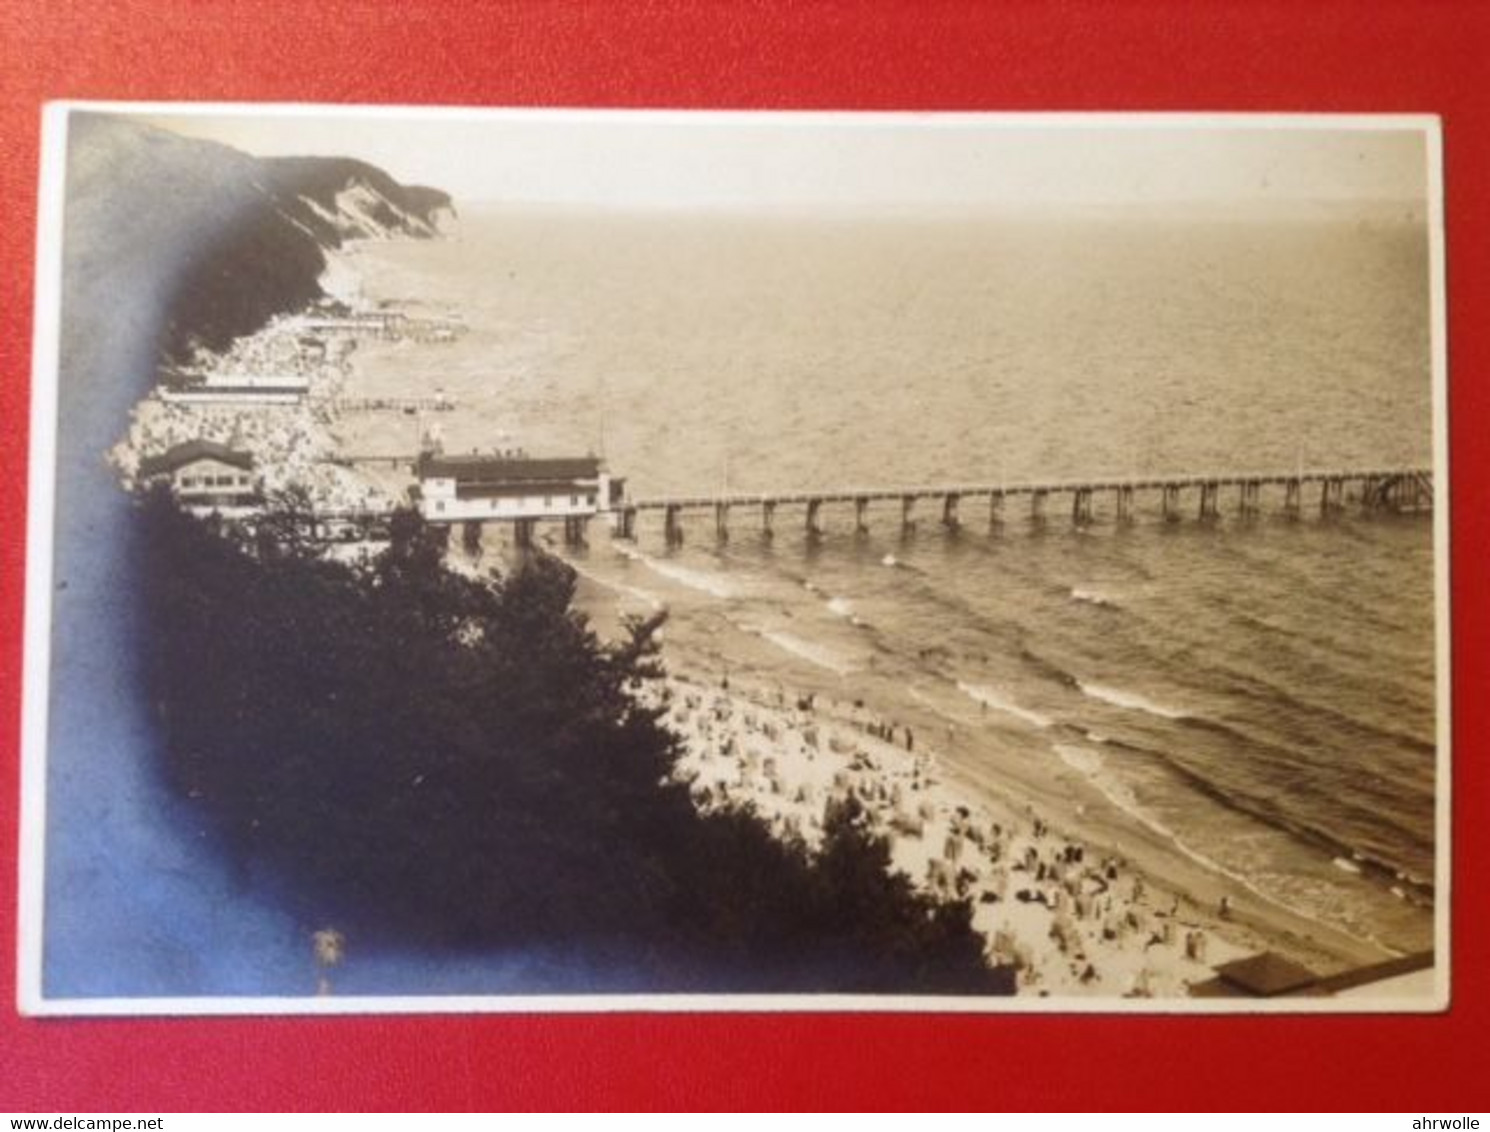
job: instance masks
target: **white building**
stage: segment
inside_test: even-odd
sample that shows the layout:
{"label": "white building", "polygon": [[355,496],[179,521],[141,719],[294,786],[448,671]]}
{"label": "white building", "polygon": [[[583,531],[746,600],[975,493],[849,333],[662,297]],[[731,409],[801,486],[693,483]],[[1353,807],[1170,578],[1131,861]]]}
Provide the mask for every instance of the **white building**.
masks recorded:
{"label": "white building", "polygon": [[537,459],[507,457],[489,454],[441,455],[426,453],[419,458],[415,469],[420,488],[420,510],[427,521],[438,523],[556,519],[585,519],[614,510],[621,502],[625,481],[609,476],[597,457]]}
{"label": "white building", "polygon": [[261,502],[260,486],[252,455],[211,441],[194,440],[173,447],[162,454],[141,459],[138,478],[142,486],[165,481],[183,507],[195,513],[221,512],[231,513],[257,507]]}
{"label": "white building", "polygon": [[235,403],[258,404],[298,404],[310,391],[310,377],[302,374],[209,373],[178,371],[158,390],[160,398],[168,403],[187,404],[212,404]]}

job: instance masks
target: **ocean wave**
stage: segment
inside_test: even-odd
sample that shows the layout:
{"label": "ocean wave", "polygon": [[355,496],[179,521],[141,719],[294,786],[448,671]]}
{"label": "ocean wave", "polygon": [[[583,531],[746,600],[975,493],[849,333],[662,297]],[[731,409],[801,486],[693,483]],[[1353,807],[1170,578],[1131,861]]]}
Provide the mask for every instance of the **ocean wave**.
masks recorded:
{"label": "ocean wave", "polygon": [[1089,777],[1095,778],[1102,770],[1105,764],[1099,753],[1071,745],[1058,743],[1053,745],[1053,751],[1071,768]]}
{"label": "ocean wave", "polygon": [[985,685],[971,685],[959,680],[956,687],[965,695],[984,706],[1019,719],[1032,726],[1042,729],[1051,726],[1052,720],[1043,714],[1020,706],[1007,698],[998,691]]}
{"label": "ocean wave", "polygon": [[855,627],[867,629],[871,628],[869,623],[856,615],[853,603],[846,597],[831,594],[808,577],[787,575],[804,590],[821,600],[825,608],[833,615],[846,620]]}
{"label": "ocean wave", "polygon": [[660,576],[684,587],[723,600],[729,600],[740,596],[741,590],[738,585],[718,575],[680,565],[674,562],[659,560],[631,548],[618,546],[617,550],[624,557],[642,565]]}
{"label": "ocean wave", "polygon": [[1231,867],[1190,845],[1169,826],[1146,809],[1130,788],[1105,771],[1105,763],[1098,754],[1064,744],[1053,744],[1053,751],[1069,766],[1085,775],[1090,784],[1110,803],[1154,834],[1162,838],[1196,864],[1214,874],[1225,878],[1263,901],[1320,924],[1327,924],[1364,942],[1379,943],[1376,939],[1321,913],[1296,899],[1286,899],[1261,886],[1254,877]]}
{"label": "ocean wave", "polygon": [[1100,607],[1115,607],[1115,602],[1110,597],[1098,591],[1074,586],[1069,593],[1072,600]]}
{"label": "ocean wave", "polygon": [[571,558],[565,558],[565,563],[578,574],[591,583],[645,605],[655,611],[663,608],[665,603],[656,593],[642,588],[633,586],[599,574]]}
{"label": "ocean wave", "polygon": [[[1173,754],[1135,743],[1113,740],[1113,746],[1159,763],[1188,789],[1217,805],[1288,836],[1333,860],[1337,858],[1355,863],[1357,872],[1385,883],[1391,879],[1411,882],[1396,865],[1353,846],[1350,837],[1326,826],[1318,818],[1308,820],[1280,809],[1275,803],[1239,790],[1236,785],[1219,782],[1199,768]],[[1191,718],[1185,724],[1231,733],[1225,726]],[[1385,823],[1405,836],[1412,832],[1383,815],[1375,814],[1373,820]]]}
{"label": "ocean wave", "polygon": [[[1173,830],[1141,806],[1131,788],[1104,772],[1106,761],[1097,753],[1067,744],[1052,744],[1052,749],[1064,763],[1086,776],[1093,786],[1113,805],[1151,831],[1179,847],[1189,855],[1195,856],[1181,845]],[[1226,872],[1219,864],[1210,861],[1216,872]]]}
{"label": "ocean wave", "polygon": [[660,596],[648,590],[611,581],[591,577],[593,580],[621,595],[648,607],[655,612],[665,608],[666,604]]}
{"label": "ocean wave", "polygon": [[[1356,713],[1347,712],[1315,698],[1307,699],[1287,683],[1240,670],[1234,666],[1219,666],[1213,670],[1219,682],[1224,678],[1224,690],[1228,693],[1244,697],[1275,714],[1286,711],[1333,728],[1361,743],[1375,743],[1384,740],[1426,756],[1433,756],[1437,750],[1435,740],[1389,724],[1382,719],[1367,719]],[[1405,702],[1400,698],[1393,698],[1387,688],[1376,691],[1377,703],[1391,704]]]}
{"label": "ocean wave", "polygon": [[1184,711],[1158,703],[1139,694],[1108,686],[1088,683],[1078,680],[1077,687],[1086,696],[1118,707],[1142,712],[1166,719],[1177,720],[1190,718],[1189,714]]}
{"label": "ocean wave", "polygon": [[779,630],[756,630],[757,636],[790,654],[837,675],[847,675],[855,670],[855,666],[848,658],[831,648]]}
{"label": "ocean wave", "polygon": [[1018,651],[1019,658],[1039,675],[1063,686],[1069,688],[1078,686],[1079,682],[1074,675],[1056,663],[1035,652],[1027,646],[1021,646]]}

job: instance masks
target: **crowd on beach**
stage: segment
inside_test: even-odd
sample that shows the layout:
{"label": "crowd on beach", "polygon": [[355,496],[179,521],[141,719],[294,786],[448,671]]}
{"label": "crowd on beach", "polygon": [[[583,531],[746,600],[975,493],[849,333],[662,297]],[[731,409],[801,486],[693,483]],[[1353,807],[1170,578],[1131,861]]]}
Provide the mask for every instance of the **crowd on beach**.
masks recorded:
{"label": "crowd on beach", "polygon": [[305,489],[315,510],[332,513],[389,511],[397,501],[384,486],[335,460],[340,446],[334,430],[337,418],[336,402],[348,377],[355,340],[346,337],[311,341],[291,324],[275,322],[255,334],[238,339],[221,355],[202,351],[181,371],[220,380],[254,374],[298,375],[309,379],[309,393],[293,403],[264,403],[226,399],[219,403],[169,401],[154,391],[132,409],[127,435],[108,455],[127,486],[134,486],[142,460],[194,440],[208,440],[250,454],[266,497],[293,488]]}
{"label": "crowd on beach", "polygon": [[685,740],[677,771],[701,809],[750,807],[779,836],[819,845],[828,806],[854,797],[873,832],[889,841],[893,866],[938,898],[970,900],[991,963],[1015,967],[1020,993],[1046,996],[1177,997],[1212,976],[1214,966],[1247,953],[1196,917],[1194,906],[1154,887],[1124,859],[1054,829],[1034,808],[1011,806],[996,812],[944,778],[934,752],[906,725],[879,718],[863,706],[766,689],[751,690],[672,677],[659,693],[670,726]]}
{"label": "crowd on beach", "polygon": [[332,338],[308,333],[299,317],[282,317],[274,319],[258,332],[238,338],[221,354],[200,349],[188,369],[196,369],[220,379],[264,374],[307,377],[316,383],[322,396],[335,396],[350,373],[350,356],[356,344],[355,337]]}

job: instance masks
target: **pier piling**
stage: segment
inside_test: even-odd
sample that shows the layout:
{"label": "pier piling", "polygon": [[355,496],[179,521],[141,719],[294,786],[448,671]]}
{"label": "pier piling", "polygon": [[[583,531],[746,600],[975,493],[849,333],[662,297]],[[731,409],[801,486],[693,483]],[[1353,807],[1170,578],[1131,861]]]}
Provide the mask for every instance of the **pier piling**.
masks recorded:
{"label": "pier piling", "polygon": [[1074,525],[1081,526],[1089,524],[1092,520],[1092,490],[1088,488],[1077,488],[1072,494],[1072,520]]}
{"label": "pier piling", "polygon": [[1426,507],[1431,507],[1433,500],[1433,486],[1431,478],[1426,473],[1418,473],[1405,476],[1411,486],[1411,508],[1416,509]]}
{"label": "pier piling", "polygon": [[1327,477],[1321,483],[1320,509],[1322,514],[1329,514],[1340,510],[1343,505],[1344,493],[1344,481],[1337,477]]}
{"label": "pier piling", "polygon": [[1218,501],[1219,491],[1219,484],[1215,482],[1202,482],[1201,487],[1199,505],[1199,518],[1204,521],[1211,521],[1217,519],[1219,515]]}
{"label": "pier piling", "polygon": [[955,530],[959,528],[960,524],[958,511],[960,499],[959,495],[955,493],[949,493],[944,497],[942,520],[942,525],[950,530]]}
{"label": "pier piling", "polygon": [[1178,484],[1164,484],[1162,494],[1162,506],[1163,516],[1166,521],[1174,522],[1179,520],[1180,488]]}
{"label": "pier piling", "polygon": [[1048,490],[1036,488],[1031,494],[1031,519],[1037,522],[1043,522],[1045,517],[1045,506]]}
{"label": "pier piling", "polygon": [[1255,481],[1244,481],[1239,484],[1238,510],[1240,515],[1244,517],[1255,517],[1260,509],[1260,484]]}
{"label": "pier piling", "polygon": [[819,520],[819,511],[822,501],[818,499],[812,499],[807,502],[805,525],[808,538],[815,538],[821,536],[822,532]]}
{"label": "pier piling", "polygon": [[1290,478],[1286,481],[1284,511],[1289,515],[1298,516],[1301,510],[1302,484],[1300,478]]}
{"label": "pier piling", "polygon": [[473,554],[480,550],[482,535],[482,523],[478,521],[468,521],[461,524],[462,545],[466,551]]}

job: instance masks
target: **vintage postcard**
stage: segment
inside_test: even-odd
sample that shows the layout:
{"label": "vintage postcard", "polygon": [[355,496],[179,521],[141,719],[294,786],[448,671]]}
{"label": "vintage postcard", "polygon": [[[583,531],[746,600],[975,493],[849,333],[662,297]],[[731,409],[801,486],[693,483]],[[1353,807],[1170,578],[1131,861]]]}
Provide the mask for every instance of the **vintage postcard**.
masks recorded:
{"label": "vintage postcard", "polygon": [[67,104],[48,108],[43,173],[27,591],[20,1005],[35,1014],[634,1009],[1432,1012],[1450,1001],[1446,376],[1439,124],[1429,117],[554,112],[286,106]]}

